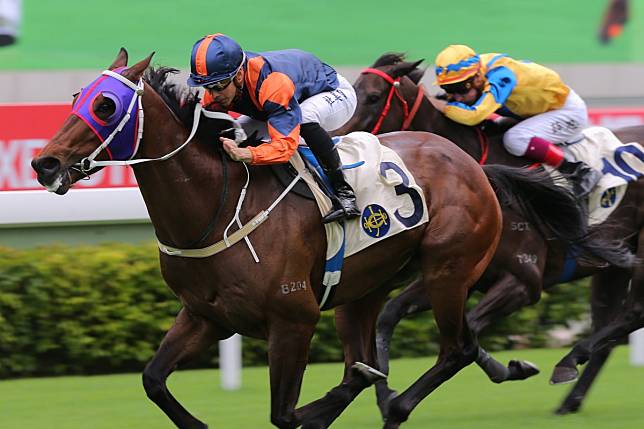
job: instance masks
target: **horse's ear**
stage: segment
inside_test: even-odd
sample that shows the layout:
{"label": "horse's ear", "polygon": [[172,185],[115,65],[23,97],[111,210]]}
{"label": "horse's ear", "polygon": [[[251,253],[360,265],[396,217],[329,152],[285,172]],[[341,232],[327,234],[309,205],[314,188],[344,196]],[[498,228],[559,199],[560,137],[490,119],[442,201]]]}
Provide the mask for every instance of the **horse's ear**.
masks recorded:
{"label": "horse's ear", "polygon": [[[403,62],[395,65],[391,72],[392,77],[397,78],[395,77],[409,76],[413,80],[412,74],[418,70],[418,67],[423,60],[420,60],[412,63],[410,62]],[[424,70],[421,70],[420,78],[424,74]]]}
{"label": "horse's ear", "polygon": [[426,69],[422,68],[418,68],[418,65],[424,60],[419,60],[421,61],[416,62],[416,68],[408,73],[407,75],[417,86],[424,75],[426,71]]}
{"label": "horse's ear", "polygon": [[125,48],[121,47],[120,50],[111,66],[109,66],[109,70],[113,70],[120,67],[124,67],[127,66],[128,58],[128,54]]}
{"label": "horse's ear", "polygon": [[126,70],[122,75],[127,78],[133,82],[137,82],[142,76],[144,72],[148,67],[155,52],[152,52],[148,57],[141,61],[135,64]]}

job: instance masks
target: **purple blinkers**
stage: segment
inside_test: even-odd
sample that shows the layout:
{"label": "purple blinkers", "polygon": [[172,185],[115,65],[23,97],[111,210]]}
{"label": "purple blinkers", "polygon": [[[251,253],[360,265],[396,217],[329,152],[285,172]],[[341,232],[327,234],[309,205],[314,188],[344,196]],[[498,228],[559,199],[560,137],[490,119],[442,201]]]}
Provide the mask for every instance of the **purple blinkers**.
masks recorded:
{"label": "purple blinkers", "polygon": [[[136,91],[117,79],[108,75],[103,74],[82,89],[73,106],[72,113],[88,125],[102,143],[115,132],[121,121],[128,112],[126,111],[131,104],[132,98],[136,96]],[[138,148],[138,131],[139,123],[136,102],[131,111],[129,120],[125,123],[120,131],[116,133],[105,148],[110,160],[129,160],[134,156]],[[94,102],[99,95],[114,101],[115,110],[106,121],[96,116],[93,110]],[[124,67],[113,70],[115,73],[122,74]]]}

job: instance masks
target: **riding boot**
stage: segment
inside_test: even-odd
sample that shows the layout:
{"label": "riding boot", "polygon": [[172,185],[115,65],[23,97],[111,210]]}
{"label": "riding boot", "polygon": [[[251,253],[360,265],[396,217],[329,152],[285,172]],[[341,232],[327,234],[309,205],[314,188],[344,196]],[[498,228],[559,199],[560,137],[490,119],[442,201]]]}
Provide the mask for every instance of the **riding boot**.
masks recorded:
{"label": "riding boot", "polygon": [[601,178],[603,174],[581,161],[575,161],[573,156],[568,152],[548,141],[538,137],[533,137],[530,142],[525,156],[536,161],[542,162],[558,169],[570,182],[574,195],[579,198],[586,197]]}
{"label": "riding boot", "polygon": [[333,206],[330,212],[323,217],[323,223],[328,223],[357,217],[361,214],[356,204],[356,198],[353,189],[346,181],[342,170],[342,166],[340,158],[334,146],[331,138],[325,130],[317,123],[307,123],[301,125],[300,134],[305,140],[328,177],[336,198],[333,198]]}

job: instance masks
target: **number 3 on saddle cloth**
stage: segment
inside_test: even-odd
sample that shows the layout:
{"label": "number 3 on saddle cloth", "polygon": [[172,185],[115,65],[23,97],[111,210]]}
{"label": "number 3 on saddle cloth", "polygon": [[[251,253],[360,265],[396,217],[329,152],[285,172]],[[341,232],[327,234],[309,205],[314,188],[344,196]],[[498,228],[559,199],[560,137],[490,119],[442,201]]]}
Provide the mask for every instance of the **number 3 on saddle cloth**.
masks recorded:
{"label": "number 3 on saddle cloth", "polygon": [[[327,239],[326,267],[323,282],[326,288],[320,307],[324,309],[333,288],[340,280],[343,259],[357,253],[371,245],[401,232],[415,227],[428,221],[428,212],[423,192],[417,184],[402,160],[393,150],[381,145],[377,137],[367,132],[355,132],[334,140],[343,165],[344,173],[347,181],[354,189],[358,206],[362,213],[361,217],[341,223],[336,222],[325,224]],[[315,196],[321,215],[325,214],[331,209],[332,203],[328,195],[323,191],[310,173],[304,173],[303,178]],[[315,169],[321,176],[323,172],[307,147],[301,147],[291,159],[292,166],[300,173],[306,170],[304,158],[310,169]]]}
{"label": "number 3 on saddle cloth", "polygon": [[588,196],[588,212],[590,225],[601,223],[618,207],[626,191],[628,182],[636,180],[644,174],[644,149],[639,143],[629,143],[623,144],[609,129],[602,127],[590,127],[583,131],[584,138],[579,142],[566,146],[567,150],[573,155],[576,160],[584,162],[597,170],[603,172],[603,176]]}

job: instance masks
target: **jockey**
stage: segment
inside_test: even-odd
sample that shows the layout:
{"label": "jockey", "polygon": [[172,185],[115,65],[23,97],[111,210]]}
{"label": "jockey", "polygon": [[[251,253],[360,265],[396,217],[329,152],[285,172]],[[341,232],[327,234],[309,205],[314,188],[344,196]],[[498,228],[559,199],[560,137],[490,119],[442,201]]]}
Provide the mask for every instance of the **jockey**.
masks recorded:
{"label": "jockey", "polygon": [[193,46],[191,58],[191,72],[187,85],[206,88],[202,103],[206,109],[222,111],[230,110],[242,114],[239,121],[249,136],[254,131],[271,140],[256,147],[238,147],[233,140],[220,136],[224,149],[233,160],[259,165],[289,162],[302,136],[328,176],[337,198],[331,211],[322,220],[326,223],[360,216],[353,189],[345,180],[340,159],[331,138],[327,132],[339,128],[352,117],[357,104],[355,92],[351,84],[331,67],[309,53],[295,49],[257,53],[244,51],[236,41],[222,34],[212,34],[199,39]]}
{"label": "jockey", "polygon": [[581,162],[576,162],[558,145],[573,144],[582,138],[581,131],[588,126],[588,114],[585,102],[570,88],[564,84],[556,72],[538,64],[525,61],[519,61],[502,54],[491,53],[478,55],[470,47],[463,45],[450,45],[438,54],[435,61],[436,71],[436,82],[447,94],[447,102],[439,107],[450,120],[471,126],[478,125],[493,113],[514,118],[520,121],[504,134],[503,143],[507,151],[516,156],[520,156],[555,167],[571,178],[574,192],[579,196],[585,196],[601,177],[601,173]]}

